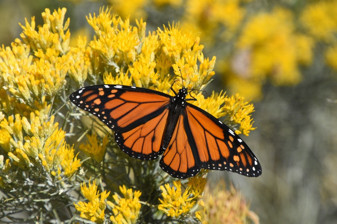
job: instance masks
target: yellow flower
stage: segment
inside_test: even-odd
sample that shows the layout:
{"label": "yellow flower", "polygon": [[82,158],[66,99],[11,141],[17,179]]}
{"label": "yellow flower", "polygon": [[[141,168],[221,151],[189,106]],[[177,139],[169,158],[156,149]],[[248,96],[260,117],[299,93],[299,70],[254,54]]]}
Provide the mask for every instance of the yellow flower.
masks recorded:
{"label": "yellow flower", "polygon": [[145,57],[139,57],[139,59],[133,63],[133,65],[129,67],[130,78],[131,77],[132,77],[134,81],[136,86],[138,86],[149,87],[151,82],[155,80],[158,75],[156,74],[155,69],[156,63],[152,61],[148,61]]}
{"label": "yellow flower", "polygon": [[32,138],[33,146],[37,147],[33,150],[38,152],[39,157],[47,171],[55,173],[55,172],[60,173],[60,168],[62,168],[65,176],[71,177],[73,173],[77,171],[81,164],[80,160],[74,154],[74,149],[65,143],[64,139],[65,137],[65,132],[62,130],[57,128],[57,123],[55,128],[55,125],[54,130],[50,136],[46,139],[44,143],[41,142],[41,139],[36,138]]}
{"label": "yellow flower", "polygon": [[41,14],[44,21],[44,26],[38,27],[38,31],[35,30],[36,26],[35,21],[35,17],[31,17],[31,24],[28,23],[27,19],[25,20],[26,26],[20,25],[23,29],[23,33],[20,35],[24,43],[25,43],[31,47],[33,51],[42,50],[47,51],[47,49],[55,49],[59,55],[64,54],[69,50],[70,33],[68,29],[70,21],[69,18],[65,22],[64,20],[66,8],[55,10],[52,15],[48,8]]}
{"label": "yellow flower", "polygon": [[195,176],[188,179],[188,183],[187,184],[191,193],[195,198],[199,198],[202,194],[204,191],[205,186],[207,181],[207,179],[202,177],[199,175],[197,176]]}
{"label": "yellow flower", "polygon": [[119,187],[120,190],[124,197],[119,196],[116,192],[113,196],[114,202],[108,202],[108,204],[112,209],[113,214],[114,215],[110,216],[110,220],[114,223],[136,223],[140,212],[141,205],[139,199],[141,195],[141,191],[134,191],[131,189],[127,189],[124,185]]}
{"label": "yellow flower", "polygon": [[165,184],[164,186],[160,186],[162,193],[161,195],[163,199],[159,199],[160,203],[158,206],[158,209],[164,212],[167,216],[174,217],[178,217],[182,215],[184,215],[191,211],[191,209],[195,206],[196,202],[196,196],[192,195],[191,194],[191,187],[189,187],[183,192],[182,188],[181,183],[180,181],[174,181],[173,183],[174,187],[173,185],[171,188],[169,184]]}
{"label": "yellow flower", "polygon": [[200,39],[193,34],[193,33],[183,29],[182,29],[178,27],[180,26],[172,24],[174,25],[168,27],[168,28],[164,26],[164,28],[162,31],[159,27],[158,32],[158,36],[159,36],[162,47],[163,52],[174,61],[178,61],[184,53],[189,51],[193,47],[192,51],[197,52],[203,49],[203,46],[199,44],[200,40]]}
{"label": "yellow flower", "polygon": [[228,68],[223,73],[227,75],[226,79],[235,90],[242,90],[241,94],[244,93],[247,98],[253,95],[259,97],[261,84],[268,78],[277,85],[286,85],[297,84],[301,79],[299,67],[301,63],[308,65],[312,59],[312,54],[313,42],[309,37],[297,34],[294,27],[293,20],[293,16],[291,12],[282,8],[276,8],[271,12],[262,12],[251,18],[243,28],[242,34],[237,41],[237,50],[230,65],[224,66]]}
{"label": "yellow flower", "polygon": [[336,62],[337,54],[337,44],[335,44],[331,46],[326,50],[325,55],[326,60],[327,64],[331,67],[336,71],[337,71],[337,60]]}
{"label": "yellow flower", "polygon": [[91,134],[93,135],[87,135],[88,143],[79,145],[79,148],[90,156],[98,162],[101,162],[103,159],[106,149],[108,142],[109,141],[107,135],[103,138],[102,142],[100,141],[99,140],[96,134]]}
{"label": "yellow flower", "polygon": [[[54,55],[48,55],[54,50],[49,50],[45,53],[43,53],[44,57],[48,57],[48,61],[43,58],[37,59],[33,61],[32,55],[29,55],[30,47],[18,41],[14,43],[13,42],[11,47],[2,47],[0,50],[0,72],[2,75],[0,78],[6,84],[8,92],[14,96],[22,100],[33,109],[37,100],[39,108],[44,105],[45,100],[55,96],[57,92],[62,88],[65,83],[65,76],[68,70],[67,63],[67,56],[57,57]],[[38,51],[41,55],[42,58],[42,52]]]}
{"label": "yellow flower", "polygon": [[81,163],[80,159],[77,158],[77,154],[75,157],[73,147],[68,146],[70,145],[64,144],[57,152],[55,156],[58,157],[58,164],[59,162],[61,166],[64,171],[64,175],[68,176],[69,177],[73,175],[78,169],[80,166],[81,168]]}
{"label": "yellow flower", "polygon": [[98,192],[96,183],[93,181],[91,184],[90,181],[87,187],[86,183],[81,183],[81,190],[82,194],[88,201],[89,202],[84,202],[80,201],[76,204],[74,204],[76,209],[80,212],[81,217],[97,223],[102,223],[105,219],[106,200],[110,193],[111,192],[108,192],[104,191],[100,193]]}
{"label": "yellow flower", "polygon": [[248,100],[260,100],[262,97],[262,87],[263,83],[262,83],[258,80],[252,80],[243,78],[233,75],[230,78],[228,85],[231,90],[231,92],[236,92],[243,96]]}
{"label": "yellow flower", "polygon": [[245,9],[239,5],[241,4],[240,0],[224,0],[226,1],[221,0],[223,1],[216,1],[215,5],[214,6],[214,15],[216,19],[226,27],[226,32],[224,33],[227,38],[231,37],[239,27],[245,14]]}
{"label": "yellow flower", "polygon": [[207,185],[205,189],[205,193],[201,200],[198,203],[200,209],[195,213],[196,218],[203,224],[210,223],[233,223],[237,224],[252,223],[259,224],[259,218],[254,212],[250,211],[248,206],[240,194],[231,186],[229,190],[227,190],[225,184],[221,182],[211,188]]}
{"label": "yellow flower", "polygon": [[[214,74],[215,57],[211,59],[205,58],[202,52],[203,47],[200,43],[200,39],[191,32],[183,30],[177,25],[171,25],[145,36],[145,23],[141,20],[137,22],[137,26],[131,26],[128,19],[123,20],[119,17],[111,15],[110,9],[101,9],[99,15],[89,15],[88,20],[89,24],[93,27],[97,35],[95,39],[89,43],[93,56],[98,54],[100,61],[95,69],[99,70],[104,76],[105,83],[122,84],[128,85],[133,84],[137,86],[159,90],[163,92],[168,92],[173,82],[172,75],[179,82],[174,86],[175,90],[183,86],[192,89],[201,89],[211,78]],[[111,69],[103,72],[100,66]],[[181,79],[184,79],[184,83],[181,83]],[[171,72],[172,68],[174,72]]]}
{"label": "yellow flower", "polygon": [[232,37],[240,26],[245,14],[245,10],[240,0],[202,0],[198,1],[188,0],[186,4],[186,12],[183,19],[183,27],[190,30],[194,30],[196,33],[200,33],[202,40],[212,44],[214,40],[214,35],[219,29],[224,29],[223,35],[226,41],[227,40]]}
{"label": "yellow flower", "polygon": [[335,34],[337,30],[337,20],[336,16],[337,10],[336,8],[337,2],[336,0],[330,1],[319,1],[314,3],[308,4],[304,9],[301,16],[301,21],[304,26],[313,36],[319,40],[330,41],[335,39]]}
{"label": "yellow flower", "polygon": [[[175,75],[182,78],[184,83],[180,83],[186,88],[191,89],[196,89],[200,90],[204,88],[207,83],[211,78],[214,74],[213,70],[215,62],[215,57],[212,58],[212,60],[204,59],[203,55],[199,52],[194,52],[186,52],[176,63],[172,65]],[[195,66],[199,63],[199,67]]]}
{"label": "yellow flower", "polygon": [[85,37],[78,36],[80,37],[77,40],[77,46],[75,47],[70,48],[69,53],[68,51],[69,58],[69,62],[68,60],[69,66],[69,76],[81,85],[83,85],[84,81],[86,81],[88,75],[93,74],[92,66],[91,63],[90,59],[91,53],[91,48],[87,47],[87,41]]}
{"label": "yellow flower", "polygon": [[214,116],[218,118],[223,117],[225,114],[223,110],[223,106],[226,101],[228,98],[224,92],[216,93],[213,90],[212,95],[206,98],[200,91],[195,97],[196,101],[191,101],[191,103],[203,109]]}
{"label": "yellow flower", "polygon": [[30,118],[22,117],[18,114],[4,119],[0,123],[0,130],[3,134],[0,144],[5,145],[4,149],[8,150],[8,155],[13,159],[14,164],[22,168],[33,164],[37,165],[41,164],[48,172],[53,173],[60,170],[68,177],[72,175],[81,165],[80,161],[74,154],[74,149],[65,143],[65,132],[58,128],[58,123],[54,123],[54,117],[48,118],[50,107],[45,110],[38,111],[30,114]]}
{"label": "yellow flower", "polygon": [[297,57],[299,62],[304,65],[308,65],[312,63],[313,53],[314,42],[313,39],[308,36],[302,34],[299,34],[295,35],[295,43],[297,51]]}
{"label": "yellow flower", "polygon": [[120,0],[108,0],[108,1],[112,6],[113,9],[120,15],[124,18],[130,17],[135,18],[146,18],[146,14],[144,10],[143,9],[146,4],[149,1],[145,0],[130,0],[126,1]]}
{"label": "yellow flower", "polygon": [[254,107],[252,104],[248,104],[239,94],[237,94],[227,99],[227,101],[222,109],[223,109],[227,117],[229,117],[229,122],[231,122],[235,128],[236,124],[240,124],[240,126],[235,130],[236,134],[241,134],[248,135],[250,131],[256,129],[252,127],[252,119],[249,115],[254,111]]}
{"label": "yellow flower", "polygon": [[105,84],[119,84],[123,85],[132,86],[133,84],[132,79],[127,73],[123,73],[122,70],[119,75],[114,77],[111,73],[105,72],[103,75],[103,79]]}
{"label": "yellow flower", "polygon": [[11,138],[11,137],[8,131],[4,129],[0,129],[0,146],[7,151],[9,151],[10,147],[9,143]]}
{"label": "yellow flower", "polygon": [[88,44],[92,49],[94,55],[98,54],[101,61],[99,66],[113,67],[117,73],[120,71],[120,66],[131,63],[136,59],[137,49],[139,48],[141,40],[145,34],[143,30],[146,24],[141,21],[138,23],[137,27],[131,26],[129,19],[123,20],[116,16],[111,15],[110,10],[102,8],[99,15],[97,17],[95,14],[91,15],[87,18],[88,22],[94,29],[97,35],[97,37]]}

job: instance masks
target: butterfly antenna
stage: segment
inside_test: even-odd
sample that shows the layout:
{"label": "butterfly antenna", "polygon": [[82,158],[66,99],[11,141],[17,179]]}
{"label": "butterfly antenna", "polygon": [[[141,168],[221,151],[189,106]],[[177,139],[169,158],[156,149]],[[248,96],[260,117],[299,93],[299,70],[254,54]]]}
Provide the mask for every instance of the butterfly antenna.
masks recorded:
{"label": "butterfly antenna", "polygon": [[190,99],[186,99],[186,101],[197,101],[197,100],[193,95],[192,97],[191,93],[198,90],[196,89],[190,89],[192,90],[188,91],[188,95],[192,98]]}
{"label": "butterfly antenna", "polygon": [[176,81],[175,79],[170,88],[172,91],[173,91],[176,96],[177,94],[173,88],[173,84],[174,85]]}
{"label": "butterfly antenna", "polygon": [[[182,88],[183,87],[185,87],[184,80],[181,73],[180,72],[179,76],[181,79]],[[178,75],[175,76],[178,77]]]}
{"label": "butterfly antenna", "polygon": [[182,76],[182,74],[180,74],[181,77],[182,87],[185,87],[184,80]]}

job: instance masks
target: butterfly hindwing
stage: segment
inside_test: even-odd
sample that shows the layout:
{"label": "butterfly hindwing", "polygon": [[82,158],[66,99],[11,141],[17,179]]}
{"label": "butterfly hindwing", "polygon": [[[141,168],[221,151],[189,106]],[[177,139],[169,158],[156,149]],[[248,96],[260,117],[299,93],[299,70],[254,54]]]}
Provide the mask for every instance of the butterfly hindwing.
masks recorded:
{"label": "butterfly hindwing", "polygon": [[189,139],[189,135],[186,129],[186,117],[182,113],[178,119],[177,123],[167,148],[164,153],[160,163],[161,168],[172,176],[178,178],[185,178],[193,176],[200,171],[197,158],[195,154],[195,148],[190,144]]}
{"label": "butterfly hindwing", "polygon": [[182,178],[192,177],[202,169],[200,168],[218,170],[226,170],[249,176],[259,176],[261,173],[261,167],[257,159],[249,148],[237,134],[213,116],[197,107],[187,103],[185,111],[180,115],[169,144],[160,162],[161,167],[173,177]]}
{"label": "butterfly hindwing", "polygon": [[117,85],[101,85],[85,87],[71,94],[70,99],[77,106],[93,114],[115,131],[115,138],[116,142],[122,150],[131,156],[142,159],[153,159],[162,153],[161,145],[167,122],[168,110],[168,105],[170,101],[170,96],[153,90]]}

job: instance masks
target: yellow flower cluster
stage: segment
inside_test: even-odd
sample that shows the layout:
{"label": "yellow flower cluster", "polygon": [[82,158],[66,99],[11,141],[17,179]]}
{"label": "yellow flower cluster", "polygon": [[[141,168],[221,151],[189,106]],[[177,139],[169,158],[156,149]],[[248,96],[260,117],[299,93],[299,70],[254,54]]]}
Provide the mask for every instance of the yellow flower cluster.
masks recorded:
{"label": "yellow flower cluster", "polygon": [[301,18],[301,22],[306,29],[316,40],[320,41],[324,41],[328,45],[325,51],[326,63],[336,71],[337,71],[337,59],[336,61],[337,53],[337,44],[336,40],[337,28],[337,20],[336,16],[337,10],[336,5],[337,7],[337,1],[335,0],[330,1],[321,1],[310,4],[305,7],[302,13]]}
{"label": "yellow flower cluster", "polygon": [[129,1],[119,0],[108,0],[108,1],[113,7],[116,12],[123,18],[129,18],[129,17],[134,19],[135,18],[146,18],[147,15],[146,14],[143,8],[146,4],[147,4],[148,0],[133,0]]}
{"label": "yellow flower cluster", "polygon": [[167,6],[175,8],[180,7],[180,10],[184,10],[182,21],[184,29],[193,30],[201,36],[203,41],[207,41],[212,42],[214,37],[213,35],[219,30],[225,28],[224,32],[221,31],[224,38],[229,39],[238,28],[246,13],[246,11],[242,5],[248,1],[238,0],[201,0],[197,1],[189,0],[185,1],[179,0],[133,0],[129,1],[113,0],[107,1],[112,5],[113,9],[123,18],[146,18],[147,14],[146,11],[152,11],[155,9],[159,10]]}
{"label": "yellow flower cluster", "polygon": [[[199,88],[209,80],[214,74],[212,70],[215,62],[215,57],[211,60],[205,59],[202,53],[203,46],[199,44],[199,38],[187,31],[182,30],[177,26],[173,25],[168,28],[164,27],[164,30],[158,29],[159,30],[145,37],[145,32],[146,24],[141,20],[137,22],[137,26],[131,26],[128,18],[124,21],[119,17],[111,15],[110,10],[101,10],[99,15],[89,15],[88,20],[89,24],[93,27],[98,37],[89,44],[93,50],[93,54],[99,55],[99,61],[97,66],[103,66],[107,69],[99,71],[104,73],[105,83],[116,82],[120,76],[120,84],[130,84],[134,83],[138,86],[157,89],[166,92],[170,89],[171,83],[170,73],[170,68],[174,68],[174,75],[183,78],[185,83],[185,87],[194,88]],[[199,66],[196,65],[199,61]],[[180,83],[179,87],[183,86]]]}
{"label": "yellow flower cluster", "polygon": [[203,191],[204,187],[206,183],[206,179],[199,177],[193,177],[189,179],[187,188],[184,190],[182,189],[182,185],[180,181],[174,181],[172,188],[169,183],[159,187],[163,193],[161,194],[163,199],[159,199],[160,203],[158,206],[158,209],[164,212],[167,216],[174,217],[178,217],[187,214],[196,204],[197,200],[201,195]]}
{"label": "yellow flower cluster", "polygon": [[139,199],[141,195],[141,191],[134,191],[131,189],[127,189],[124,185],[119,187],[121,192],[122,193],[124,197],[119,196],[116,192],[113,197],[114,201],[115,202],[108,202],[108,204],[112,209],[113,214],[114,215],[110,216],[110,220],[114,223],[120,224],[125,223],[129,223],[131,224],[136,223],[140,212],[141,206]]}
{"label": "yellow flower cluster", "polygon": [[18,103],[24,103],[34,109],[40,109],[46,106],[46,102],[53,101],[55,96],[65,84],[65,76],[68,74],[82,84],[91,70],[89,60],[88,53],[83,45],[76,47],[70,48],[69,44],[70,38],[70,33],[68,29],[69,23],[69,18],[64,24],[64,18],[66,9],[62,8],[52,14],[48,8],[42,15],[45,24],[36,30],[35,19],[33,16],[30,23],[26,19],[26,24],[20,26],[24,29],[21,35],[22,40],[17,39],[8,47],[1,46],[0,51],[0,85],[4,85],[6,91],[9,95],[6,100],[15,104],[2,105],[6,111],[10,107],[16,108]]}
{"label": "yellow flower cluster", "polygon": [[[202,0],[198,1],[188,0],[186,3],[186,12],[182,18],[184,27],[193,30],[201,35],[202,40],[215,45],[214,41],[216,32],[223,32],[219,35],[226,40],[229,40],[237,30],[243,19],[246,13],[246,12],[242,4],[243,1],[237,0]],[[220,31],[224,29],[226,31]]]}
{"label": "yellow flower cluster", "polygon": [[32,17],[31,23],[29,23],[26,18],[25,21],[26,25],[24,26],[20,24],[24,32],[20,35],[24,43],[30,46],[31,50],[39,54],[46,54],[49,48],[57,52],[53,54],[60,55],[65,54],[69,49],[70,33],[68,29],[70,20],[64,21],[66,10],[65,8],[59,9],[51,14],[49,9],[47,9],[42,13],[42,17],[44,22],[43,26],[38,27],[38,31],[35,30],[36,26],[35,21],[35,17]]}
{"label": "yellow flower cluster", "polygon": [[[252,58],[251,63],[250,75],[259,79],[264,79],[258,76],[274,73],[272,77],[275,82],[298,82],[300,77],[295,63],[298,56],[295,50],[297,47],[289,44],[296,42],[289,39],[297,38],[294,35],[291,13],[283,9],[279,9],[275,8],[271,13],[261,13],[248,22],[244,29],[243,33],[237,44],[238,49],[245,49],[249,50]],[[276,69],[277,67],[277,71],[273,71]]]}
{"label": "yellow flower cluster", "polygon": [[259,224],[259,218],[254,212],[250,211],[248,206],[240,194],[239,194],[232,185],[228,191],[224,183],[225,182],[221,182],[211,189],[208,185],[205,187],[204,194],[202,198],[198,203],[200,208],[195,214],[196,218],[203,224],[214,223],[232,223],[239,224],[252,223]]}
{"label": "yellow flower cluster", "polygon": [[[312,49],[313,41],[308,37],[295,33],[292,15],[289,11],[281,8],[275,8],[271,13],[263,12],[258,14],[254,17],[243,27],[243,31],[237,42],[237,54],[233,59],[233,63],[229,66],[234,75],[228,77],[229,84],[238,90],[245,89],[247,86],[246,82],[249,81],[251,85],[256,85],[261,86],[264,80],[268,77],[277,85],[292,84],[297,84],[301,79],[299,68],[299,64],[307,64],[311,63],[312,57]],[[255,92],[255,98],[261,96],[259,92]],[[241,85],[240,81],[244,82]]]}
{"label": "yellow flower cluster", "polygon": [[74,149],[65,143],[65,132],[58,128],[58,123],[54,123],[54,117],[48,118],[50,106],[46,110],[33,112],[30,114],[30,118],[22,117],[18,114],[2,119],[0,123],[0,146],[7,152],[8,158],[6,163],[9,165],[12,164],[24,168],[42,165],[46,171],[50,173],[54,176],[63,174],[69,177],[79,168],[81,164],[79,159],[74,154]]}
{"label": "yellow flower cluster", "polygon": [[308,30],[311,35],[320,40],[330,41],[336,39],[335,35],[337,31],[337,20],[336,16],[337,10],[337,0],[333,0],[331,1],[318,1],[307,5],[304,9],[300,19],[304,27]]}
{"label": "yellow flower cluster", "polygon": [[250,114],[254,111],[254,108],[252,104],[249,104],[243,100],[245,99],[238,94],[234,94],[236,95],[230,97],[226,102],[223,108],[224,113],[230,118],[230,122],[235,126],[235,124],[240,124],[240,125],[235,132],[239,134],[249,135],[249,131],[256,129],[252,126],[252,120],[249,115]]}
{"label": "yellow flower cluster", "polygon": [[80,213],[81,217],[96,223],[102,223],[105,219],[106,200],[110,193],[111,192],[102,191],[104,192],[99,193],[97,187],[98,189],[98,187],[94,181],[91,184],[89,181],[88,187],[86,183],[81,184],[81,192],[84,197],[88,200],[88,202],[84,202],[80,201],[76,204],[75,205],[76,211],[77,209]]}
{"label": "yellow flower cluster", "polygon": [[81,144],[79,147],[81,150],[93,158],[95,161],[100,162],[102,161],[105,153],[107,144],[109,139],[108,139],[107,135],[103,137],[103,138],[102,142],[100,142],[96,134],[91,134],[93,135],[87,135],[88,142],[85,144]]}

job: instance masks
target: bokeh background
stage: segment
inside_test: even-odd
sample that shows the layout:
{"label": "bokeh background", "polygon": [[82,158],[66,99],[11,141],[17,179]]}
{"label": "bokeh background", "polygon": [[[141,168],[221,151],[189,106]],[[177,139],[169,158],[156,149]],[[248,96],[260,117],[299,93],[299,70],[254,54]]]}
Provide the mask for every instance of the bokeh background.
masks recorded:
{"label": "bokeh background", "polygon": [[230,0],[127,0],[91,1],[82,0],[62,1],[37,0],[33,1],[19,0],[0,0],[0,43],[7,46],[16,38],[22,30],[18,23],[24,24],[24,19],[35,16],[37,24],[41,24],[41,13],[46,8],[55,9],[65,6],[71,21],[70,28],[72,35],[87,34],[90,38],[92,34],[85,18],[89,13],[98,12],[101,6],[111,6],[114,12],[124,18],[130,16],[131,21],[137,18],[142,18],[146,21],[149,31],[169,24],[176,23],[197,33],[205,47],[204,52],[208,57],[217,56],[215,80],[210,84],[210,89],[224,90],[231,94],[239,93],[255,104],[254,123],[256,129],[247,137],[243,137],[260,160],[263,167],[263,175],[258,178],[247,178],[233,174],[213,172],[209,181],[217,181],[224,178],[241,191],[262,223],[337,223],[337,215],[337,99],[337,1],[327,1],[284,0],[278,1]]}

